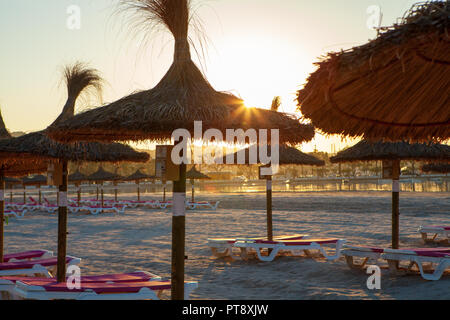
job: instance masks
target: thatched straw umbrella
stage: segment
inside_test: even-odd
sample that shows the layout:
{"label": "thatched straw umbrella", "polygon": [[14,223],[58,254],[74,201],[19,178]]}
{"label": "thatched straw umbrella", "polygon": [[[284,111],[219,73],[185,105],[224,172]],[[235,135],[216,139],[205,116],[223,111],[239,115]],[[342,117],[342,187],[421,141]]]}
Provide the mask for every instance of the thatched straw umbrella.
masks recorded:
{"label": "thatched straw umbrella", "polygon": [[[8,159],[0,159],[0,263],[3,263],[4,251],[4,224],[5,218],[4,214],[5,208],[5,184],[8,183],[12,184],[17,183],[21,183],[21,180],[10,178],[6,178],[6,175],[13,177],[18,177],[29,174],[35,174],[47,171],[47,163],[42,161],[33,161],[14,158]],[[10,139],[12,138],[5,126],[2,115],[0,110],[0,140]],[[11,203],[12,201],[12,190],[11,192]]]}
{"label": "thatched straw umbrella", "polygon": [[[324,166],[325,162],[313,156],[306,154],[295,148],[284,145],[279,146],[279,165],[301,165]],[[265,176],[266,184],[266,198],[267,220],[267,239],[272,242],[273,238],[272,205],[272,176]],[[232,155],[234,164],[239,164],[239,163],[247,165],[258,164],[262,163],[259,157],[259,147],[256,147],[257,155],[256,162],[252,164],[250,154],[250,148],[236,152]],[[245,154],[245,158],[240,160],[240,153]],[[227,163],[227,155],[223,159],[223,163]]]}
{"label": "thatched straw umbrella", "polygon": [[[190,0],[123,0],[126,10],[134,12],[138,20],[134,26],[140,26],[139,21],[145,31],[148,27],[162,26],[171,32],[175,40],[174,61],[167,73],[153,89],[134,93],[106,106],[85,112],[69,120],[50,127],[47,132],[51,137],[62,142],[83,141],[139,141],[143,140],[170,141],[175,130],[184,128],[194,135],[194,121],[202,121],[202,130],[219,129],[225,135],[227,129],[279,129],[282,142],[297,143],[312,139],[314,135],[313,127],[300,124],[298,119],[288,115],[272,111],[246,107],[241,99],[229,93],[219,92],[214,89],[191,59],[188,34],[189,25],[192,21]],[[186,167],[183,163],[180,167],[180,180],[174,182],[173,190],[174,196],[172,236],[172,300],[184,299],[185,227]]]}
{"label": "thatched straw umbrella", "polygon": [[375,141],[407,141],[418,142],[441,141],[450,138],[450,105],[448,97],[448,89],[450,85],[450,50],[449,31],[450,0],[422,2],[415,5],[406,13],[401,22],[383,30],[375,40],[361,46],[337,53],[330,53],[318,63],[318,70],[310,76],[304,88],[298,92],[299,109],[306,118],[311,119],[313,125],[328,134],[340,134]]}
{"label": "thatched straw umbrella", "polygon": [[101,192],[101,204],[103,208],[104,202],[104,193],[103,186],[104,182],[113,182],[123,180],[123,177],[114,173],[106,171],[101,165],[98,170],[94,173],[90,175],[87,177],[88,181],[95,182],[97,186],[97,201],[98,199],[98,187],[100,184]]}
{"label": "thatched straw umbrella", "polygon": [[192,187],[192,200],[190,201],[194,202],[195,200],[194,193],[195,195],[195,188],[194,184],[195,180],[210,180],[211,178],[197,170],[195,166],[193,168],[186,173],[186,179],[189,179]]}
{"label": "thatched straw umbrella", "polygon": [[39,191],[38,203],[42,205],[42,199],[41,186],[43,185],[47,185],[47,177],[43,175],[36,175],[32,177],[25,177],[22,179],[22,183],[24,187],[24,203],[26,203],[26,186],[37,186]]}
{"label": "thatched straw umbrella", "polygon": [[[62,183],[59,187],[58,198],[59,209],[58,218],[58,255],[57,280],[61,282],[65,281],[66,273],[66,266],[65,262],[67,243],[67,203],[68,161],[116,162],[121,161],[144,162],[149,159],[148,154],[136,152],[130,147],[121,144],[79,143],[68,145],[55,142],[42,131],[25,135],[17,138],[0,140],[0,162],[17,159],[38,164],[44,161],[47,169],[48,161],[58,161],[62,166]],[[76,99],[84,92],[92,88],[100,90],[102,80],[97,71],[86,67],[82,63],[77,63],[73,66],[66,67],[64,77],[68,93],[67,101],[61,114],[54,124],[73,117]]]}
{"label": "thatched straw umbrella", "polygon": [[332,163],[385,160],[392,161],[392,178],[393,182],[392,195],[392,248],[399,249],[399,197],[400,189],[399,185],[400,167],[400,161],[405,160],[450,160],[450,146],[438,144],[411,144],[404,142],[391,143],[385,142],[372,143],[367,141],[362,141],[354,146],[340,152],[334,157],[330,158]]}
{"label": "thatched straw umbrella", "polygon": [[431,163],[423,166],[422,166],[421,170],[424,172],[429,173],[435,173],[446,174],[450,173],[450,163]]}
{"label": "thatched straw umbrella", "polygon": [[143,180],[151,179],[155,179],[155,177],[142,173],[141,170],[137,170],[136,172],[129,176],[123,179],[125,181],[135,181],[135,182],[137,186],[137,198],[139,202],[140,200],[140,182]]}
{"label": "thatched straw umbrella", "polygon": [[78,205],[80,205],[81,199],[81,189],[80,185],[85,181],[89,181],[87,180],[87,176],[83,174],[77,169],[75,173],[70,174],[68,177],[68,181],[69,183],[73,183],[77,188],[77,197]]}

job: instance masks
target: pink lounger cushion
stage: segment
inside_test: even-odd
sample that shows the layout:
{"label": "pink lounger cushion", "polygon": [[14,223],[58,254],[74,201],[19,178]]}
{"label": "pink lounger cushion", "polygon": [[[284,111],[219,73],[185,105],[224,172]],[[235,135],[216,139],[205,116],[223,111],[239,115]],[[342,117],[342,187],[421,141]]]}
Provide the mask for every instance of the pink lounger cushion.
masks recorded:
{"label": "pink lounger cushion", "polygon": [[436,228],[446,230],[450,230],[450,226],[424,226],[424,228]]}
{"label": "pink lounger cushion", "polygon": [[47,251],[39,250],[33,250],[29,251],[17,253],[9,254],[4,255],[4,262],[6,263],[10,261],[11,259],[22,260],[33,259],[42,257],[43,255],[47,253]]}
{"label": "pink lounger cushion", "polygon": [[264,244],[283,244],[287,246],[308,246],[312,244],[312,243],[323,244],[336,244],[339,240],[340,239],[332,238],[325,238],[323,239],[317,239],[297,240],[292,240],[274,241],[260,240],[256,240],[255,243]]}
{"label": "pink lounger cushion", "polygon": [[[116,274],[105,275],[91,276],[81,276],[81,283],[101,283],[112,282],[116,283],[137,282],[143,282],[151,280],[155,276],[145,272],[132,272],[134,273]],[[6,276],[4,277],[0,277],[0,280],[5,280],[10,281],[14,283],[18,281],[29,284],[32,283],[36,283],[35,285],[51,284],[55,284],[55,279],[51,278],[26,277],[16,276]]]}
{"label": "pink lounger cushion", "polygon": [[[14,262],[1,263],[0,266],[0,271],[5,270],[31,269],[36,265],[40,265],[44,267],[56,266],[57,262],[57,257],[52,258],[37,260]],[[66,257],[66,263],[69,263],[74,259],[70,257]]]}
{"label": "pink lounger cushion", "polygon": [[[306,235],[282,235],[284,236],[280,236],[274,237],[274,239],[279,241],[290,240],[299,240],[303,239]],[[219,238],[215,238],[217,239],[212,239],[210,240],[217,241],[225,241],[229,244],[233,244],[237,242],[237,239],[233,238],[225,238],[221,239]],[[254,240],[263,240],[267,237],[259,237],[255,238],[249,238],[247,239]]]}
{"label": "pink lounger cushion", "polygon": [[72,290],[68,289],[66,283],[58,283],[54,280],[52,283],[48,283],[48,281],[34,281],[26,280],[20,282],[30,286],[38,286],[43,287],[45,291],[50,292],[83,292],[87,290],[91,290],[98,294],[128,293],[135,293],[139,292],[142,288],[147,288],[154,291],[167,290],[171,289],[171,283],[168,281],[163,282],[157,281],[126,282],[118,283],[110,283],[90,282],[81,283],[81,288]]}
{"label": "pink lounger cushion", "polygon": [[419,250],[415,251],[417,255],[421,256],[430,257],[434,257],[441,258],[446,257],[450,258],[450,251],[447,252],[443,251],[434,251],[422,250]]}

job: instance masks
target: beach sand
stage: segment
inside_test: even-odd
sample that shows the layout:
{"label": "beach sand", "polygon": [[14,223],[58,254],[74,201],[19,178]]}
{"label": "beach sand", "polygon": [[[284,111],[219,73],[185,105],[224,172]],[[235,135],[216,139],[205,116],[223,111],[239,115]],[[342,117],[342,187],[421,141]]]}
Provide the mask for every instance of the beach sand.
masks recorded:
{"label": "beach sand", "polygon": [[[332,263],[321,259],[297,257],[281,257],[272,262],[244,261],[227,262],[213,257],[206,244],[208,238],[225,237],[264,236],[266,231],[265,193],[243,194],[203,194],[197,194],[197,200],[221,200],[218,211],[199,210],[187,212],[186,222],[186,280],[199,281],[199,287],[190,297],[194,299],[262,299],[288,300],[307,299],[450,299],[450,276],[445,276],[440,281],[428,282],[417,275],[393,276],[383,269],[380,290],[368,290],[366,284],[368,276],[363,271],[349,270],[343,258]],[[69,214],[68,254],[82,258],[82,275],[128,272],[144,270],[169,278],[171,266],[171,215],[169,210],[128,209],[124,215],[106,213],[99,216]],[[318,192],[314,193],[275,193],[273,200],[274,234],[303,233],[320,237],[336,237],[346,239],[349,244],[360,245],[389,246],[391,229],[391,192]],[[424,247],[417,229],[421,225],[450,225],[450,193],[402,193],[400,197],[400,239],[402,247]],[[19,220],[11,218],[5,229],[5,252],[14,252],[36,248],[57,251],[57,216],[44,213],[32,213]],[[145,199],[160,199],[160,195],[147,195]],[[135,198],[131,193],[128,198]]]}

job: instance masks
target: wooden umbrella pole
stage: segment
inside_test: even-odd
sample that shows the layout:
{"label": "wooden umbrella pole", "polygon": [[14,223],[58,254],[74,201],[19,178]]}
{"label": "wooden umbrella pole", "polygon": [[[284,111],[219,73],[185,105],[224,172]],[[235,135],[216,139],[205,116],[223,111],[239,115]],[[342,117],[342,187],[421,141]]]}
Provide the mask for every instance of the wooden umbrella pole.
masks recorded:
{"label": "wooden umbrella pole", "polygon": [[393,163],[393,174],[392,197],[392,249],[399,249],[399,201],[400,185],[399,181],[400,175],[400,161],[396,159]]}
{"label": "wooden umbrella pole", "polygon": [[118,199],[118,195],[117,182],[114,182],[114,191],[115,201],[117,204]]}
{"label": "wooden umbrella pole", "polygon": [[166,181],[163,181],[163,202],[166,202]]}
{"label": "wooden umbrella pole", "polygon": [[192,203],[196,202],[195,201],[195,188],[194,183],[195,183],[194,179],[191,179],[192,193]]}
{"label": "wooden umbrella pole", "polygon": [[139,202],[140,200],[140,182],[139,181],[135,182],[137,183],[137,196]]}
{"label": "wooden umbrella pole", "polygon": [[104,201],[104,196],[103,181],[101,184],[101,205],[102,211],[103,213]]}
{"label": "wooden umbrella pole", "polygon": [[272,210],[272,178],[273,177],[269,176],[266,181],[266,189],[267,209],[267,235],[268,241],[273,241],[273,231]]}
{"label": "wooden umbrella pole", "polygon": [[172,280],[171,296],[172,300],[184,300],[184,279],[185,257],[185,216],[186,208],[185,204],[186,196],[186,164],[179,165],[180,172],[179,181],[173,181],[173,204],[172,233],[172,273],[171,282]]}
{"label": "wooden umbrella pole", "polygon": [[38,190],[39,194],[39,205],[43,204],[42,203],[42,196],[41,187],[39,184],[38,188],[39,186],[39,192]]}
{"label": "wooden umbrella pole", "polygon": [[57,282],[65,282],[66,274],[66,261],[67,239],[67,203],[68,169],[68,165],[67,161],[63,161],[62,166],[62,183],[59,187],[58,214],[58,243]]}
{"label": "wooden umbrella pole", "polygon": [[5,186],[5,177],[4,170],[2,167],[0,170],[0,223],[0,263],[3,263],[4,255],[4,222],[5,218],[4,214],[5,208],[4,194]]}
{"label": "wooden umbrella pole", "polygon": [[99,198],[99,187],[97,183],[96,185],[97,189],[95,190],[97,190],[97,194],[96,199],[98,202]]}
{"label": "wooden umbrella pole", "polygon": [[80,206],[81,200],[81,188],[79,184],[76,185],[77,189],[77,194],[78,206]]}

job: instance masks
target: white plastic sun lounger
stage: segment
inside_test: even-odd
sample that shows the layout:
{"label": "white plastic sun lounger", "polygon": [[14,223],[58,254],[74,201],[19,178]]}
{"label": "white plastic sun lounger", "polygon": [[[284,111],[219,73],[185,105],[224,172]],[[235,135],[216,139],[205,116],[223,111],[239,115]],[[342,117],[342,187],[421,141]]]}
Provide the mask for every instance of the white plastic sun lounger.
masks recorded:
{"label": "white plastic sun lounger", "polygon": [[[268,262],[273,261],[280,251],[290,252],[294,256],[300,255],[303,252],[310,256],[310,250],[317,250],[328,260],[335,260],[339,258],[341,249],[346,240],[333,238],[313,239],[297,240],[269,241],[265,240],[239,240],[233,245],[236,247],[248,249],[254,249],[256,252],[259,260]],[[322,246],[325,245],[335,245],[335,252],[333,255],[329,255]],[[262,250],[268,250],[269,254],[266,256],[262,254]]]}
{"label": "white plastic sun lounger", "polygon": [[[0,276],[17,276],[21,275],[30,276],[43,276],[49,278],[53,276],[51,275],[55,272],[57,264],[57,257],[51,257],[44,259],[38,259],[27,261],[20,261],[12,262],[0,263]],[[67,267],[74,265],[78,265],[82,259],[74,257],[68,256],[66,258],[66,263]]]}
{"label": "white plastic sun lounger", "polygon": [[[442,237],[444,241],[450,241],[450,226],[421,226],[418,230],[419,233],[421,233],[422,238],[425,243],[430,242],[434,242],[438,236]],[[428,234],[433,234],[432,239],[428,238]]]}
{"label": "white plastic sun lounger", "polygon": [[[222,238],[208,239],[208,245],[211,249],[213,255],[218,258],[223,258],[237,256],[242,258],[246,258],[249,250],[245,248],[238,248],[240,253],[236,254],[233,252],[234,244],[238,241],[246,241],[263,240],[267,237],[255,237],[253,238]],[[276,240],[299,240],[304,239],[308,235],[296,234],[294,235],[282,235],[273,238]]]}
{"label": "white plastic sun lounger", "polygon": [[[41,300],[139,300],[159,300],[162,292],[171,289],[171,285],[170,281],[151,281],[129,282],[81,282],[81,289],[76,289],[70,290],[65,283],[56,283],[55,281],[49,282],[45,280],[40,282],[35,280],[24,280],[17,281],[15,286],[12,290],[14,295],[22,299]],[[188,300],[192,291],[198,287],[198,282],[185,282],[185,299]]]}
{"label": "white plastic sun lounger", "polygon": [[220,201],[212,202],[206,201],[196,202],[192,202],[187,200],[186,203],[186,208],[190,210],[201,209],[206,209],[217,210],[218,207],[220,203]]}
{"label": "white plastic sun lounger", "polygon": [[[383,248],[376,247],[360,246],[347,246],[340,252],[344,256],[349,267],[353,269],[353,268],[364,269],[368,263],[378,264],[379,259],[381,258],[381,254],[384,252]],[[355,261],[355,257],[362,259],[362,262],[358,264]]]}
{"label": "white plastic sun lounger", "polygon": [[[433,248],[422,249],[418,248],[419,249],[385,249],[381,257],[388,261],[390,268],[393,272],[398,273],[396,266],[403,261],[410,262],[406,271],[410,272],[414,266],[417,266],[423,279],[431,281],[436,281],[441,278],[447,268],[450,268],[450,249],[446,250],[439,247],[438,251],[434,251]],[[426,269],[424,265],[429,263],[430,267]]]}
{"label": "white plastic sun lounger", "polygon": [[[161,277],[149,272],[143,271],[139,271],[137,272],[128,273],[120,274],[112,274],[96,276],[81,276],[80,283],[121,283],[134,282],[157,281],[162,281]],[[12,299],[10,298],[14,297],[13,291],[18,281],[22,281],[37,282],[41,285],[44,283],[54,283],[56,279],[52,278],[24,277],[22,276],[5,276],[0,278],[0,290],[5,300]]]}
{"label": "white plastic sun lounger", "polygon": [[27,212],[27,210],[20,211],[16,210],[17,211],[9,210],[5,210],[4,212],[4,216],[8,218],[13,217],[14,217],[18,219],[23,218],[24,216]]}

